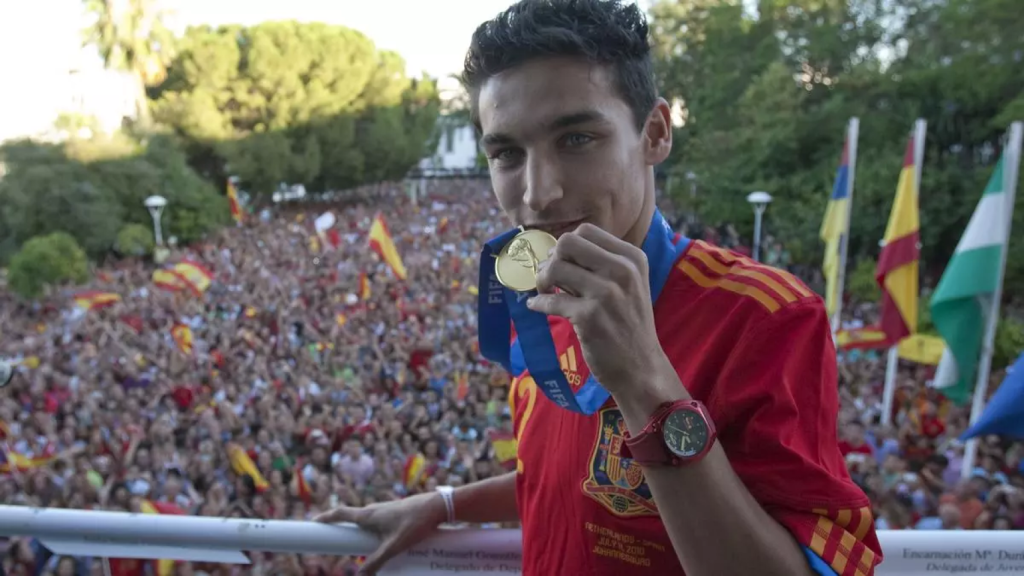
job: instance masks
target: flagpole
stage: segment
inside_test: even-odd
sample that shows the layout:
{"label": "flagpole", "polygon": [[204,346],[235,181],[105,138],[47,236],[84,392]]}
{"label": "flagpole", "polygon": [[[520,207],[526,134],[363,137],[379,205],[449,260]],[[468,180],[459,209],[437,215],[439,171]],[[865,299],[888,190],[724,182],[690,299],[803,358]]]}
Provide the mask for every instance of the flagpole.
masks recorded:
{"label": "flagpole", "polygon": [[849,119],[846,141],[848,145],[847,154],[847,204],[845,218],[844,231],[841,237],[839,270],[837,275],[836,308],[832,320],[832,331],[833,341],[838,348],[837,334],[841,327],[841,320],[849,240],[853,201],[854,183],[856,169],[857,149],[859,130],[859,120],[856,116]]}
{"label": "flagpole", "polygon": [[[896,378],[898,374],[898,363],[899,359],[898,348],[898,341],[889,348],[887,362],[885,383],[883,393],[883,405],[882,424],[891,424],[896,384]],[[927,121],[919,118],[915,123],[914,132],[914,182],[915,202],[919,210],[920,183],[927,129]],[[910,326],[912,334],[917,332],[918,326]]]}
{"label": "flagpole", "polygon": [[[1021,152],[1024,123],[1018,121],[1010,125],[1003,169],[1003,187],[1005,196],[1006,242],[1001,253],[995,289],[992,295],[979,364],[970,417],[970,425],[975,424],[983,411],[988,392],[995,336],[997,330],[1004,278],[1009,249],[1009,241],[1012,223]],[[977,438],[971,438],[967,443],[961,472],[962,478],[969,478],[977,457]]]}

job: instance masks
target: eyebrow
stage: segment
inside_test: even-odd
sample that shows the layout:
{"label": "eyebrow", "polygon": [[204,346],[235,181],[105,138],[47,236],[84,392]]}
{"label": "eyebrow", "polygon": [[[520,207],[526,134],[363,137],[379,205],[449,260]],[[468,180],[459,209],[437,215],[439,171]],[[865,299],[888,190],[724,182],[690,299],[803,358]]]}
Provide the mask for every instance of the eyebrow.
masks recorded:
{"label": "eyebrow", "polygon": [[[607,117],[596,110],[584,110],[563,115],[556,118],[548,124],[547,131],[552,132],[579,125],[589,123],[603,123],[607,122]],[[508,144],[515,142],[515,138],[510,135],[502,133],[487,133],[481,139],[481,145],[486,146],[490,146]]]}

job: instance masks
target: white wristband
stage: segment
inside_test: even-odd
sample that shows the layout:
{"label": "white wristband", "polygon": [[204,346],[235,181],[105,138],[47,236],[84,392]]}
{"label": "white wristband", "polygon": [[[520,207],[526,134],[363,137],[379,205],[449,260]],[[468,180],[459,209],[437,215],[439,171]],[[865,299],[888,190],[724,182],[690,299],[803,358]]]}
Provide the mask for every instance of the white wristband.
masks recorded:
{"label": "white wristband", "polygon": [[454,500],[453,496],[454,488],[451,486],[439,486],[435,489],[440,495],[444,502],[446,510],[447,524],[455,524],[455,519]]}

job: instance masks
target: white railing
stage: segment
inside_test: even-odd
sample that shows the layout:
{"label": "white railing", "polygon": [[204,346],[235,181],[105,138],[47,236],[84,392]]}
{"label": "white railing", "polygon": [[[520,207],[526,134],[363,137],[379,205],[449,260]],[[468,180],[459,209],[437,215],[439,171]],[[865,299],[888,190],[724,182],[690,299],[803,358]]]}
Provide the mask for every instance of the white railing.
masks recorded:
{"label": "white railing", "polygon": [[[0,506],[0,536],[34,536],[55,554],[96,557],[153,558],[245,564],[249,561],[242,551],[340,555],[366,555],[377,546],[377,538],[351,525],[330,526],[311,522],[234,519]],[[931,576],[951,574],[1024,574],[1024,531],[884,531],[879,534],[886,560],[875,573],[880,576]],[[450,573],[465,576],[521,573],[520,534],[518,530],[472,529],[448,529],[393,560],[381,575],[419,576]]]}

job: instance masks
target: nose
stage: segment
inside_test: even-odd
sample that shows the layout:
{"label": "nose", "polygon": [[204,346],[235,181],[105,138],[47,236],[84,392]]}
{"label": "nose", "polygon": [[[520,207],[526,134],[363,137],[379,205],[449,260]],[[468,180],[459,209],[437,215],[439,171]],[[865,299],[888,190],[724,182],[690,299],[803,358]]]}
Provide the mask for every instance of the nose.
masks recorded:
{"label": "nose", "polygon": [[552,203],[562,198],[563,192],[561,185],[560,171],[556,164],[538,154],[528,156],[526,171],[526,191],[524,197],[524,203],[532,212],[537,213],[543,212]]}

